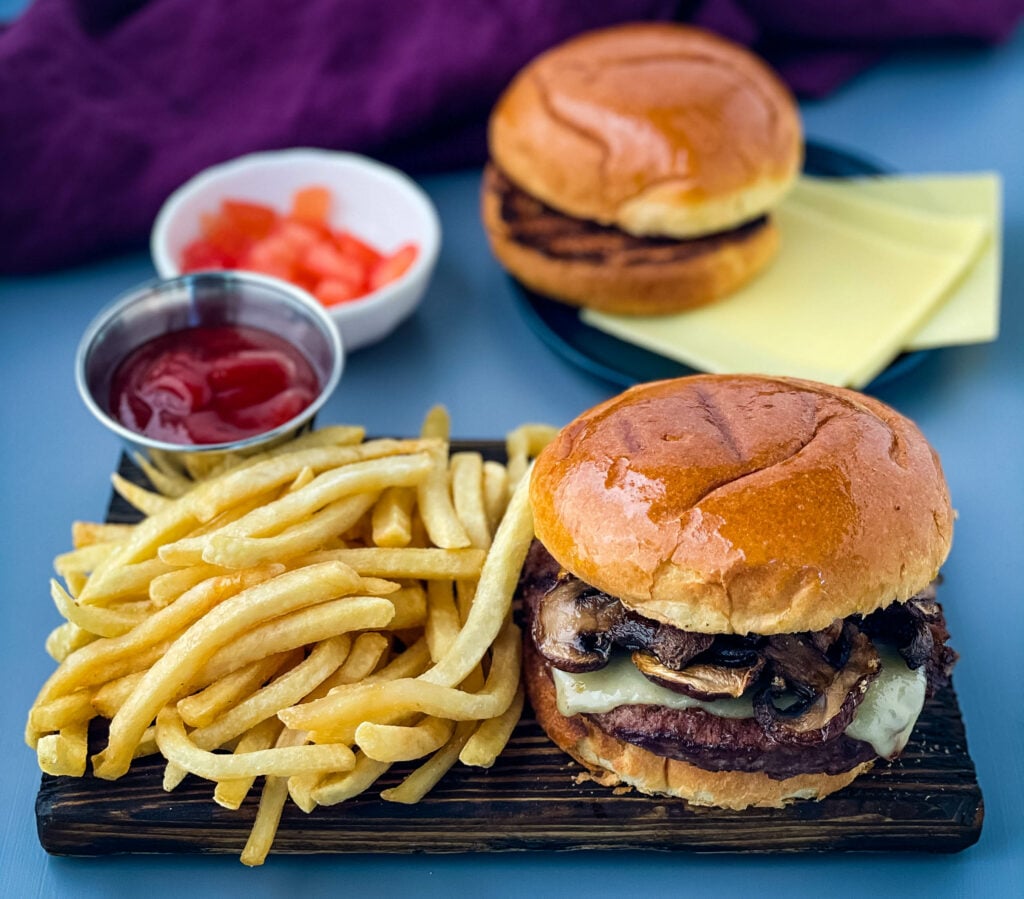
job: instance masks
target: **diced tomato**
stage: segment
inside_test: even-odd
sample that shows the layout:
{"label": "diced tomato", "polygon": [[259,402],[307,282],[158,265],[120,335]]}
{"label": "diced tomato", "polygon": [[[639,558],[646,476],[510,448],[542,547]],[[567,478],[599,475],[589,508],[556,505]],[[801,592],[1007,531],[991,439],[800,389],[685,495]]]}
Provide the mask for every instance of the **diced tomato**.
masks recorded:
{"label": "diced tomato", "polygon": [[348,231],[339,231],[334,236],[334,242],[342,254],[357,260],[369,271],[380,262],[382,255],[377,250]]}
{"label": "diced tomato", "polygon": [[183,251],[182,258],[182,271],[185,273],[211,269],[233,268],[237,261],[222,252],[202,238],[198,238],[187,245]]}
{"label": "diced tomato", "polygon": [[411,266],[415,260],[419,250],[415,244],[407,243],[400,247],[396,252],[382,259],[370,274],[369,283],[370,290],[376,290],[402,276]]}
{"label": "diced tomato", "polygon": [[325,223],[329,217],[331,202],[331,194],[327,188],[322,186],[310,186],[297,191],[293,198],[291,217],[298,220],[310,223]]}
{"label": "diced tomato", "polygon": [[289,280],[293,278],[296,267],[296,252],[287,242],[277,236],[273,235],[253,245],[241,262],[241,268]]}
{"label": "diced tomato", "polygon": [[182,255],[182,270],[186,272],[203,269],[242,268],[287,280],[313,293],[327,306],[356,299],[397,279],[409,269],[418,254],[418,247],[410,242],[387,256],[348,230],[333,231],[328,223],[332,198],[327,187],[314,185],[295,191],[290,214],[282,216],[269,206],[241,199],[226,198],[216,213],[202,214],[201,220],[202,235],[187,246]]}
{"label": "diced tomato", "polygon": [[325,241],[309,246],[302,256],[301,265],[307,272],[320,278],[330,278],[345,281],[361,288],[366,284],[368,271],[356,260],[343,254],[332,244]]}
{"label": "diced tomato", "polygon": [[260,240],[270,234],[278,220],[278,213],[273,209],[264,205],[236,199],[226,199],[222,202],[221,211],[223,222],[225,228],[232,228],[240,234],[252,240]]}
{"label": "diced tomato", "polygon": [[238,231],[219,213],[201,216],[201,227],[203,236],[210,245],[229,258],[237,261],[245,254],[253,242],[252,238]]}
{"label": "diced tomato", "polygon": [[311,291],[324,306],[331,306],[357,299],[365,294],[365,290],[360,287],[349,282],[330,278],[322,279]]}
{"label": "diced tomato", "polygon": [[329,231],[292,218],[285,218],[280,221],[274,231],[275,235],[289,244],[300,254],[314,244],[323,241],[325,237],[325,230],[328,235]]}

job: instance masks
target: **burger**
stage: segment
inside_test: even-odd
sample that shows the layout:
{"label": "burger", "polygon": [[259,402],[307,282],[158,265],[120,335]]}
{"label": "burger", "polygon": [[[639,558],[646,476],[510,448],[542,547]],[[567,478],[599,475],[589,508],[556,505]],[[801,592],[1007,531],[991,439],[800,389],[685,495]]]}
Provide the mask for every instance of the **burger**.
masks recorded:
{"label": "burger", "polygon": [[950,548],[954,515],[939,458],[914,424],[881,402],[847,389],[787,378],[706,375],[640,385],[590,410],[565,427],[537,458],[529,486],[536,538],[528,553],[518,588],[526,620],[525,682],[539,722],[554,742],[586,768],[596,781],[724,808],[777,807],[798,798],[819,799],[848,784],[880,758],[894,758],[904,748],[927,696],[947,683],[956,658],[936,596],[937,573]]}
{"label": "burger", "polygon": [[534,291],[571,304],[626,314],[669,313],[707,303],[733,292],[763,268],[775,255],[780,239],[769,214],[794,181],[802,162],[802,136],[797,107],[789,91],[768,67],[746,49],[700,29],[676,24],[644,23],[589,32],[542,54],[518,74],[497,102],[489,122],[489,157],[482,188],[482,217],[494,253],[511,274]]}

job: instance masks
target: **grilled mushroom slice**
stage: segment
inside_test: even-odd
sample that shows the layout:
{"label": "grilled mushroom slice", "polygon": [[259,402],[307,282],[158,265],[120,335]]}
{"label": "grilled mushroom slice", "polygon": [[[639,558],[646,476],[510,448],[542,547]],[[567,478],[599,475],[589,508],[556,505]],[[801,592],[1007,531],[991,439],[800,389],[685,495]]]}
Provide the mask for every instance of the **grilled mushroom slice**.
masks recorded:
{"label": "grilled mushroom slice", "polygon": [[687,632],[641,616],[625,608],[620,601],[571,576],[566,576],[559,579],[538,605],[533,621],[533,638],[542,656],[556,668],[575,673],[600,669],[607,663],[612,646],[617,645],[631,651],[638,650],[650,653],[658,663],[673,669],[681,669],[715,641],[712,635]]}
{"label": "grilled mushroom slice", "polygon": [[[851,622],[846,621],[840,639],[845,643],[841,654],[846,656],[845,664],[824,681],[828,663],[812,665],[804,678],[794,663],[796,655],[808,661],[807,642],[800,640],[784,641],[784,645],[793,650],[793,656],[788,656],[776,645],[769,656],[776,672],[771,683],[754,697],[755,716],[767,734],[780,743],[810,744],[824,742],[842,733],[850,722],[868,686],[880,669],[879,656],[870,639]],[[797,700],[782,708],[778,703],[787,694]]]}
{"label": "grilled mushroom slice", "polygon": [[595,591],[582,581],[571,577],[560,580],[544,597],[539,606],[532,625],[534,642],[545,659],[559,669],[575,673],[598,670],[607,664],[612,644],[610,624],[621,615],[621,605],[613,598]]}
{"label": "grilled mushroom slice", "polygon": [[641,652],[633,652],[632,659],[634,664],[642,674],[652,681],[671,690],[705,701],[740,696],[756,681],[764,665],[764,659],[756,656],[751,664],[745,667],[727,667],[709,664],[692,664],[678,671],[661,664],[654,656]]}

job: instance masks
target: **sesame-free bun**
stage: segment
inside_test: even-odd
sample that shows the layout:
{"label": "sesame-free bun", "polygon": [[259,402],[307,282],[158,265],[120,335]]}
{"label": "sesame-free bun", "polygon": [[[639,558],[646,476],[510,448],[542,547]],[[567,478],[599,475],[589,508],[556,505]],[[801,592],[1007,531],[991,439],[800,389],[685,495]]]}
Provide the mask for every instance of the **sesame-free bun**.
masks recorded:
{"label": "sesame-free bun", "polygon": [[802,133],[796,104],[788,90],[770,69],[746,49],[700,29],[677,24],[639,23],[589,32],[545,52],[521,70],[499,100],[489,122],[489,146],[492,159],[517,185],[555,209],[572,216],[615,226],[631,234],[685,238],[729,229],[763,214],[777,202],[795,180],[802,160]]}
{"label": "sesame-free bun", "polygon": [[645,616],[687,630],[708,633],[767,634],[821,630],[835,620],[908,599],[934,579],[951,546],[954,513],[938,457],[914,424],[880,401],[846,389],[796,379],[738,375],[703,375],[639,385],[588,411],[564,428],[537,458],[529,485],[536,535],[563,568]]}
{"label": "sesame-free bun", "polygon": [[647,794],[676,796],[693,804],[740,810],[749,807],[781,807],[797,799],[817,800],[846,786],[873,765],[869,761],[840,774],[808,773],[777,780],[761,772],[709,771],[683,761],[661,757],[638,746],[618,739],[603,731],[584,715],[565,717],[558,711],[555,687],[539,655],[527,645],[524,660],[524,680],[538,722],[555,744],[587,769],[592,779],[605,786],[627,785]]}

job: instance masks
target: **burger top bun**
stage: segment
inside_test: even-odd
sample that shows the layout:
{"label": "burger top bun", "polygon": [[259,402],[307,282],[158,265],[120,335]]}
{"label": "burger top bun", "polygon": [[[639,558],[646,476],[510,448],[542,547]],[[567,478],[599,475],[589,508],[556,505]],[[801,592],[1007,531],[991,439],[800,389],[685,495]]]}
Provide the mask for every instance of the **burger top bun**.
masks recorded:
{"label": "burger top bun", "polygon": [[644,23],[609,28],[584,34],[542,54],[520,72],[497,103],[490,121],[489,142],[492,159],[520,188],[565,214],[614,226],[636,235],[659,235],[683,238],[726,230],[761,215],[778,201],[798,174],[802,156],[802,137],[797,107],[789,91],[765,64],[747,50],[701,29],[675,24]]}
{"label": "burger top bun", "polygon": [[796,379],[705,375],[640,385],[592,409],[567,426],[537,459],[529,487],[537,536],[564,568],[648,617],[694,632],[769,634],[823,629],[834,620],[908,599],[934,579],[950,548],[954,515],[938,457],[914,424],[881,402],[849,390]]}

